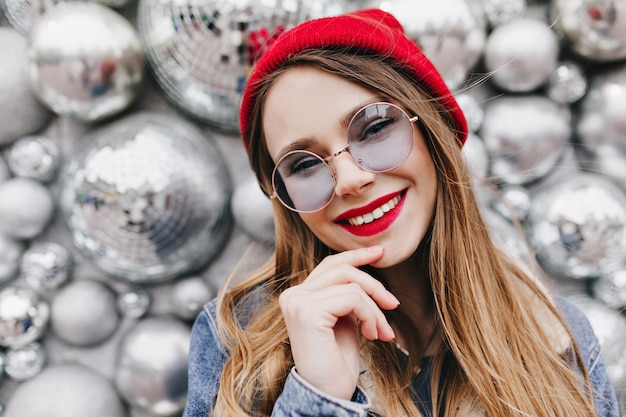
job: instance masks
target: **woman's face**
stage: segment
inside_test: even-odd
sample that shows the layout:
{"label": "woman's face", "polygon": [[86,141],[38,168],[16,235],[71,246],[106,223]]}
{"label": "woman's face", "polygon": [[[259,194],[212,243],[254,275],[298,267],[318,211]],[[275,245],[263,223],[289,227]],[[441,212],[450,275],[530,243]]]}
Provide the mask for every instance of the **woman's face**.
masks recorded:
{"label": "woman's face", "polygon": [[[318,238],[336,252],[376,245],[384,247],[384,256],[372,266],[380,268],[390,267],[406,260],[416,251],[428,228],[433,213],[437,191],[437,181],[433,162],[420,131],[413,124],[414,140],[410,155],[398,168],[382,173],[373,173],[360,168],[346,151],[328,162],[336,174],[336,185],[332,201],[321,210],[311,213],[300,213],[301,218]],[[367,104],[380,101],[381,97],[369,90],[335,75],[310,67],[301,66],[289,69],[279,77],[271,88],[264,104],[263,127],[270,155],[275,163],[285,149],[297,142],[302,142],[302,148],[325,158],[346,147],[348,134],[346,115],[350,115]],[[374,210],[377,218],[384,211],[383,216],[370,222]],[[361,222],[360,216],[366,223],[357,226],[349,223]]]}

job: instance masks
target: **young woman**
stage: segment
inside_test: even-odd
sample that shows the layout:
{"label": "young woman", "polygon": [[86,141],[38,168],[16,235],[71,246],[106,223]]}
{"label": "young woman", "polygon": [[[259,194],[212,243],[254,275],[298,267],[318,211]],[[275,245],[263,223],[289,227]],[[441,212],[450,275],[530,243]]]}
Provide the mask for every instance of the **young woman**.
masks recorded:
{"label": "young woman", "polygon": [[477,208],[460,150],[468,132],[463,114],[438,73],[416,45],[407,38],[396,18],[379,10],[366,10],[340,16],[308,21],[281,35],[258,61],[245,88],[241,109],[241,129],[251,164],[263,189],[275,202],[276,248],[273,258],[240,284],[224,289],[216,301],[209,303],[194,323],[189,366],[189,396],[184,416],[533,416],[618,416],[615,394],[608,379],[598,343],[582,313],[549,292],[495,246]]}

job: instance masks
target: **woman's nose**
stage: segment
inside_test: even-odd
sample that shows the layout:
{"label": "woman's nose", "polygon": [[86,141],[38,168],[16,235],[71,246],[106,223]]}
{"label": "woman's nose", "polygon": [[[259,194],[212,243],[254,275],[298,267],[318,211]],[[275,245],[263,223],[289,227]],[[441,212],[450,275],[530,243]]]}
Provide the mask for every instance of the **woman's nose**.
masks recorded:
{"label": "woman's nose", "polygon": [[339,197],[358,194],[364,191],[369,184],[373,183],[376,174],[372,172],[362,169],[354,160],[349,152],[343,152],[335,157],[332,162],[335,170],[336,181],[335,194]]}

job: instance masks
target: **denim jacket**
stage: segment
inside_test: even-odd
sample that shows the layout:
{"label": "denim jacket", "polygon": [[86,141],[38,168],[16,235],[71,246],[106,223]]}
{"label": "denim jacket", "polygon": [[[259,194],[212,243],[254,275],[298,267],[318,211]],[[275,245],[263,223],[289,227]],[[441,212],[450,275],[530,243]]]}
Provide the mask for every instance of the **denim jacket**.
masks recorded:
{"label": "denim jacket", "polygon": [[[212,416],[219,387],[219,379],[228,354],[219,339],[216,322],[216,304],[214,300],[207,304],[195,320],[192,331],[189,359],[189,394],[183,417],[197,417]],[[292,369],[285,382],[283,390],[276,402],[272,413],[272,417],[364,417],[370,415],[371,401],[368,395],[359,387],[351,401],[332,397],[318,390],[303,379]],[[581,311],[565,300],[558,298],[560,309],[581,351],[594,393],[597,417],[620,417],[614,389],[608,377],[600,345],[588,321]],[[419,392],[429,392],[429,389],[421,390]]]}

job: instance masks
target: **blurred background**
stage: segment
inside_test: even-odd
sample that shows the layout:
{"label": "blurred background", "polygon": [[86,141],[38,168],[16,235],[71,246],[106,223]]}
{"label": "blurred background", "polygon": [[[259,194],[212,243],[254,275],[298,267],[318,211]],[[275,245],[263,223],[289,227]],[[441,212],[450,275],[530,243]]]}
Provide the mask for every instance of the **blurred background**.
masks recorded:
{"label": "blurred background", "polygon": [[620,397],[622,416],[626,416],[626,91],[626,0],[386,0],[104,0],[91,2],[48,0],[0,0],[0,319],[0,416],[7,417],[129,416],[138,417],[180,416],[186,400],[188,342],[194,317],[231,273],[237,279],[269,257],[274,240],[271,204],[256,185],[238,134],[237,107],[250,66],[275,35],[303,20],[374,6],[393,12],[441,72],[465,112],[472,132],[463,150],[475,180],[476,192],[490,230],[506,251],[522,261],[536,259],[547,285],[582,308],[600,339],[611,378]]}

